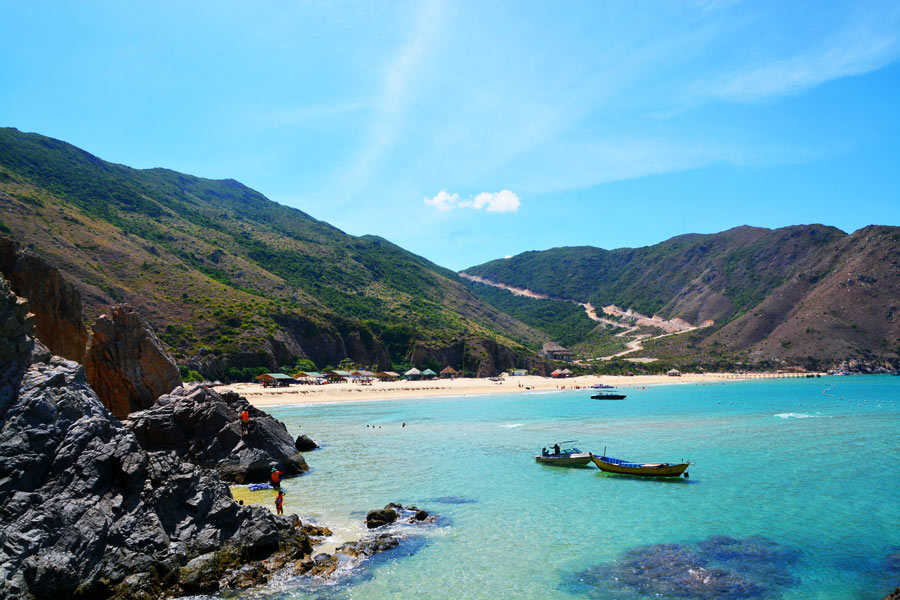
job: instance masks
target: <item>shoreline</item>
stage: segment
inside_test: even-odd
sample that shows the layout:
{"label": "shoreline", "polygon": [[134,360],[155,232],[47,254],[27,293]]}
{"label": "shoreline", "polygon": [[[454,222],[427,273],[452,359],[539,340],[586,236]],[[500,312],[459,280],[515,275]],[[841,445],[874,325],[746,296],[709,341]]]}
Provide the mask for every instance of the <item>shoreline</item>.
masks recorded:
{"label": "shoreline", "polygon": [[590,390],[591,386],[600,383],[621,388],[639,388],[649,386],[680,384],[705,384],[768,379],[806,378],[806,374],[755,373],[751,374],[725,373],[708,373],[704,374],[684,374],[678,378],[664,375],[608,376],[587,375],[563,379],[535,376],[508,376],[497,382],[484,378],[467,378],[385,382],[376,381],[369,385],[348,382],[323,385],[294,385],[282,388],[265,388],[259,383],[240,383],[216,386],[217,391],[233,391],[245,397],[254,406],[259,407],[345,403],[451,397],[480,396],[503,394],[567,391],[578,389]]}

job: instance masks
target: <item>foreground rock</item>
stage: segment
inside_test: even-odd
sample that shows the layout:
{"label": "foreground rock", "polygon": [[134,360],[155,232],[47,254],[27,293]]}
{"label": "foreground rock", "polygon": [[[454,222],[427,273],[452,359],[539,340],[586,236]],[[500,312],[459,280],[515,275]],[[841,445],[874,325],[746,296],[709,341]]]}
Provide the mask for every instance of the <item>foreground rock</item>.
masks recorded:
{"label": "foreground rock", "polygon": [[180,373],[173,359],[168,354],[160,341],[136,311],[128,305],[122,304],[113,307],[108,314],[101,315],[93,326],[90,342],[84,357],[85,372],[89,383],[105,406],[119,419],[124,419],[132,412],[151,407],[158,397],[171,391],[182,384]]}
{"label": "foreground rock", "polygon": [[59,271],[41,258],[22,250],[19,244],[7,238],[0,237],[0,272],[8,280],[10,288],[20,297],[28,298],[30,309],[36,315],[35,336],[54,354],[80,363],[83,359],[88,333],[83,320],[81,295],[73,285],[63,278]]}
{"label": "foreground rock", "polygon": [[[161,396],[152,408],[133,413],[125,424],[135,435],[144,449],[174,451],[182,458],[198,465],[215,469],[224,480],[236,483],[269,482],[272,465],[278,465],[286,477],[305,473],[309,468],[302,455],[297,452],[294,442],[284,424],[252,406],[247,400],[233,392],[218,393],[211,389],[202,386],[190,389],[178,388],[171,393]],[[251,417],[248,434],[241,436],[240,412],[246,409]]]}
{"label": "foreground rock", "polygon": [[288,562],[302,563],[312,552],[310,537],[298,520],[278,517],[262,507],[239,506],[216,473],[185,462],[171,452],[148,452],[141,448],[136,437],[106,410],[86,382],[80,365],[35,349],[27,305],[10,292],[5,281],[0,278],[0,351],[4,355],[3,398],[0,410],[0,598],[146,598],[213,592],[235,582],[236,573],[253,560],[256,575],[241,581],[260,582]]}

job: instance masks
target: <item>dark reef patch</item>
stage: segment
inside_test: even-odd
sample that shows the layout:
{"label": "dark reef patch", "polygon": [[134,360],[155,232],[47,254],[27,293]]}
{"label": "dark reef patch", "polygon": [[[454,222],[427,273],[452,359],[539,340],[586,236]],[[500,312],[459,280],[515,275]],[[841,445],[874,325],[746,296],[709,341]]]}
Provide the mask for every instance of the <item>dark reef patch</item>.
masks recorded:
{"label": "dark reef patch", "polygon": [[467,504],[474,504],[478,502],[477,500],[463,497],[455,496],[444,496],[440,497],[431,498],[430,500],[437,503],[444,504],[452,504],[456,505]]}
{"label": "dark reef patch", "polygon": [[784,588],[797,583],[789,568],[799,560],[801,553],[762,536],[739,538],[727,536],[713,536],[694,545],[684,544],[657,544],[632,548],[616,561],[595,566],[578,573],[569,585],[596,598],[625,599],[650,597],[665,598],[682,598],[700,600],[756,598],[761,599],[779,598]]}

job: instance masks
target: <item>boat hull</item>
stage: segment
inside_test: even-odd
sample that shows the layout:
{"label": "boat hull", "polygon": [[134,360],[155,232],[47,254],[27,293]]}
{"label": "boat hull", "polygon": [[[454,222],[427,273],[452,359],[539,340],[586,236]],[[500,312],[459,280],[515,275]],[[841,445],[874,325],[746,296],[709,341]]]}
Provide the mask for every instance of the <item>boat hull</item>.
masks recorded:
{"label": "boat hull", "polygon": [[591,461],[591,455],[588,453],[577,453],[579,454],[559,455],[549,455],[545,456],[541,455],[535,457],[536,462],[543,464],[562,466],[583,466],[588,465]]}
{"label": "boat hull", "polygon": [[590,399],[601,400],[621,400],[626,398],[626,395],[622,394],[610,394],[602,393],[600,394],[592,395]]}
{"label": "boat hull", "polygon": [[677,477],[683,474],[690,465],[690,463],[671,464],[667,463],[648,464],[644,463],[631,463],[608,457],[598,457],[590,454],[590,460],[601,470],[605,472],[627,475],[631,475],[657,477]]}

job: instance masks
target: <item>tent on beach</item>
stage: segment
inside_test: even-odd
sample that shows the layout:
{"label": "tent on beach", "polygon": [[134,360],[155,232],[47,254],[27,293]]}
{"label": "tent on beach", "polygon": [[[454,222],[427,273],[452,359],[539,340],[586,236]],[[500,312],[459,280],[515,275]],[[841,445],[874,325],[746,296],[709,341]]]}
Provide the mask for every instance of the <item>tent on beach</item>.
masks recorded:
{"label": "tent on beach", "polygon": [[423,373],[421,371],[414,367],[404,373],[404,375],[407,379],[412,380],[419,379]]}
{"label": "tent on beach", "polygon": [[446,366],[445,368],[440,371],[441,378],[454,378],[458,376],[459,372],[450,366]]}
{"label": "tent on beach", "polygon": [[432,370],[430,369],[431,368],[427,369],[421,373],[422,377],[426,379],[432,379],[436,377],[437,377],[437,373]]}

